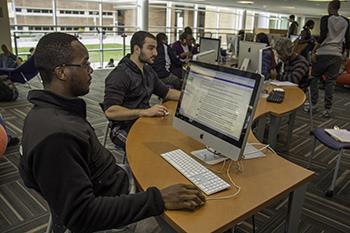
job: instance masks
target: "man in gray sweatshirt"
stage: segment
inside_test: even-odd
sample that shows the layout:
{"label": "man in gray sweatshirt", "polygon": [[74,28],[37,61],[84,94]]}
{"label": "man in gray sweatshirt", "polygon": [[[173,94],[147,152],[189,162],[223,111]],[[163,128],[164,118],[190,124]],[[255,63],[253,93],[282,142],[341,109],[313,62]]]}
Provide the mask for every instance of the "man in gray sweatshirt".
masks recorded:
{"label": "man in gray sweatshirt", "polygon": [[321,17],[320,33],[319,44],[315,47],[313,57],[311,84],[311,100],[313,108],[317,104],[318,96],[318,82],[323,75],[325,76],[325,101],[324,105],[325,109],[321,116],[327,118],[331,118],[331,111],[333,95],[336,77],[338,76],[344,50],[347,54],[350,47],[350,43],[349,20],[342,16],[340,16],[338,12],[340,8],[340,1],[334,0],[329,3],[328,8],[329,15]]}

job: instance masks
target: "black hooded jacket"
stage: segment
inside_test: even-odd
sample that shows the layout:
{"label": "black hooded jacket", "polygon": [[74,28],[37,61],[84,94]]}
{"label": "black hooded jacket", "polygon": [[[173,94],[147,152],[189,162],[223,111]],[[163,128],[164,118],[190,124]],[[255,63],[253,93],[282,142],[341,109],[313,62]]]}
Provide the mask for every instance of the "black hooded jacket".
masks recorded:
{"label": "black hooded jacket", "polygon": [[23,130],[23,155],[20,162],[20,174],[26,186],[34,189],[41,194],[48,203],[51,209],[59,218],[64,225],[74,232],[91,232],[99,230],[110,229],[129,224],[148,217],[161,214],[164,210],[164,204],[159,190],[153,187],[144,192],[128,195],[128,178],[126,172],[118,166],[112,154],[101,145],[92,127],[86,119],[86,103],[80,98],[65,98],[44,90],[29,91],[28,99],[34,106],[26,117]]}

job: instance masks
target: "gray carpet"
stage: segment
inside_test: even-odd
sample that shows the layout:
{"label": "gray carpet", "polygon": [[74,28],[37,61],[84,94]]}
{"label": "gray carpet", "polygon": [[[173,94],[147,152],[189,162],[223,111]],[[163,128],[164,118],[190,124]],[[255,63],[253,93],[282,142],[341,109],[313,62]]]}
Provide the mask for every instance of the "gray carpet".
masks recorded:
{"label": "gray carpet", "polygon": [[[304,233],[314,233],[318,232],[329,233],[350,233],[350,151],[346,152],[342,160],[333,198],[325,198],[324,192],[330,184],[335,165],[335,157],[336,153],[320,145],[317,149],[311,169],[316,172],[316,176],[308,187],[299,232]],[[48,210],[46,202],[37,194],[33,191],[25,188],[18,173],[19,154],[17,146],[8,149],[5,159],[0,160],[0,232],[45,232],[48,216]],[[301,166],[306,166],[311,146],[311,138],[309,134],[309,119],[307,114],[300,110],[297,115],[291,146],[289,152],[280,154],[285,158]],[[98,105],[103,99],[104,87],[104,79],[109,71],[95,71],[90,93],[85,98],[88,108],[88,119],[93,125],[100,140],[102,141],[106,124],[106,120]],[[24,119],[31,106],[26,100],[26,96],[29,89],[23,85],[19,85],[20,97],[16,102],[8,103],[0,103],[0,112],[5,117],[9,133],[21,137],[22,128]],[[266,233],[283,232],[287,210],[287,199],[283,199],[260,212],[256,216],[257,232]],[[328,120],[321,119],[319,115],[315,115],[315,124],[321,127],[332,127],[336,125],[340,127],[349,129],[350,105],[350,90],[337,86],[334,105],[334,116]],[[236,232],[252,232],[251,219],[247,219],[237,227]],[[286,126],[282,126],[278,147],[283,147],[285,139]],[[31,85],[35,88],[41,88],[41,84],[36,80],[31,80]],[[108,141],[110,148],[112,144]]]}

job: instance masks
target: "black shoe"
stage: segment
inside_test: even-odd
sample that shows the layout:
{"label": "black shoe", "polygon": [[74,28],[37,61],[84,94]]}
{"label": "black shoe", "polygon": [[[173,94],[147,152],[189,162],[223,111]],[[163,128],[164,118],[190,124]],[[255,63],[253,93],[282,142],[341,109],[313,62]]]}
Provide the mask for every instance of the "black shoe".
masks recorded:
{"label": "black shoe", "polygon": [[12,137],[10,136],[7,146],[9,147],[18,145],[20,141],[20,139],[16,137]]}

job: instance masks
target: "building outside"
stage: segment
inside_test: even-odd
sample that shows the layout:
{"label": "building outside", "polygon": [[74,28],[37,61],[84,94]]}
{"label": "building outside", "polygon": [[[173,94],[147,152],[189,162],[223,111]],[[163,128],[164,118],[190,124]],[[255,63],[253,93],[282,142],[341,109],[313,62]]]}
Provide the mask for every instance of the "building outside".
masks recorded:
{"label": "building outside", "polygon": [[[111,0],[97,1],[89,0],[8,0],[8,5],[10,20],[13,47],[20,56],[25,56],[30,47],[35,47],[38,40],[43,34],[54,31],[61,31],[74,34],[79,37],[88,48],[92,62],[102,67],[111,57],[118,61],[124,55],[123,48],[128,52],[128,46],[131,35],[141,28],[140,17],[140,0],[121,1]],[[208,6],[191,3],[176,3],[169,1],[161,1],[149,0],[149,31],[155,34],[162,32],[167,33],[170,42],[174,42],[186,26],[192,27],[196,37],[202,36],[208,32],[214,38],[222,38],[222,46],[226,46],[226,33],[236,33],[242,29],[253,32],[254,27],[259,26],[264,28],[283,29],[288,29],[288,15],[252,11],[242,9]],[[121,37],[125,32],[126,38]]]}

